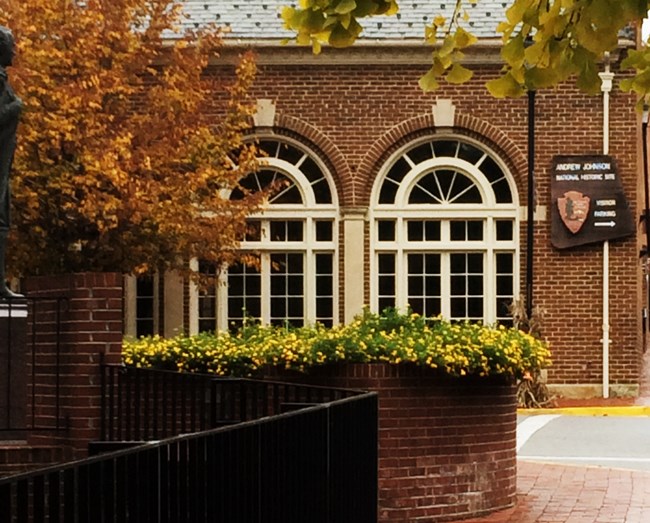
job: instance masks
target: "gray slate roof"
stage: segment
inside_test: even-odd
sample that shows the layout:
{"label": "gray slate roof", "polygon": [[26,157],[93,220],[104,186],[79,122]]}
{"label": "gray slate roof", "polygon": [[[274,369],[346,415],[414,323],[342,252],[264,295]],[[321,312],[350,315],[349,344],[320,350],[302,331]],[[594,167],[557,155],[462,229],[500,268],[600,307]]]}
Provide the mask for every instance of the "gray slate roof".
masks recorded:
{"label": "gray slate roof", "polygon": [[[236,38],[246,40],[277,40],[294,36],[284,29],[280,13],[283,6],[289,5],[296,6],[298,0],[185,0],[185,13],[188,17],[184,23],[187,28],[197,28],[204,24],[212,22],[230,28],[229,38]],[[448,17],[454,12],[455,0],[400,0],[400,10],[397,15],[372,17],[361,21],[364,28],[362,35],[363,40],[424,40],[424,26],[431,23],[434,17],[439,14]],[[501,0],[479,0],[478,4],[467,8],[470,18],[470,22],[462,24],[479,38],[497,38],[496,27],[499,22],[505,19],[505,12],[508,2]]]}

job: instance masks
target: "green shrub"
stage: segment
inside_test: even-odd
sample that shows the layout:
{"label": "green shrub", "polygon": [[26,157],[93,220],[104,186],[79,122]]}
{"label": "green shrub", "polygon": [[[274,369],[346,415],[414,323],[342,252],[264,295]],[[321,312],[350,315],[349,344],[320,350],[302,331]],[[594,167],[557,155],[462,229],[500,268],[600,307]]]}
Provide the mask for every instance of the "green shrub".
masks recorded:
{"label": "green shrub", "polygon": [[550,364],[550,352],[544,342],[522,331],[502,326],[489,327],[467,322],[452,323],[441,318],[428,318],[415,314],[403,314],[388,308],[381,315],[365,311],[349,324],[327,328],[320,325],[296,328],[253,325],[246,326],[236,333],[201,334],[193,336],[183,335],[168,339],[157,336],[124,340],[123,361],[126,365],[194,372],[206,372],[221,375],[252,376],[267,366],[277,366],[287,369],[302,371],[312,367],[339,362],[384,362],[393,364],[408,363],[440,370],[452,376],[477,375],[504,375],[519,378],[526,372],[535,371]]}

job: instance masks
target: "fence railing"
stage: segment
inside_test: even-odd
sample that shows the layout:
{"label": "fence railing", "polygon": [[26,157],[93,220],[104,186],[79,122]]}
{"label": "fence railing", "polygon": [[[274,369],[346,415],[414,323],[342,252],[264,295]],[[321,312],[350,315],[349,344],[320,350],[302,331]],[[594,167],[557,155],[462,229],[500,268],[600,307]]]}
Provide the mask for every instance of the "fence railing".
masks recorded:
{"label": "fence railing", "polygon": [[16,432],[63,429],[60,400],[61,372],[61,337],[62,315],[65,308],[66,298],[58,297],[23,297],[0,300],[0,437]]}
{"label": "fence railing", "polygon": [[359,394],[358,391],[267,381],[221,377],[211,375],[173,372],[112,365],[102,365],[102,401],[101,440],[105,442],[148,441],[239,423],[281,413],[316,404],[324,403]]}
{"label": "fence railing", "polygon": [[[217,523],[375,523],[377,519],[377,397],[375,393],[363,393],[351,397],[335,400],[274,416],[182,436],[106,454],[78,462],[0,480],[0,521],[7,523],[73,522],[78,523]],[[251,389],[245,388],[246,407],[239,414],[252,408]],[[276,404],[267,397],[269,407]]]}

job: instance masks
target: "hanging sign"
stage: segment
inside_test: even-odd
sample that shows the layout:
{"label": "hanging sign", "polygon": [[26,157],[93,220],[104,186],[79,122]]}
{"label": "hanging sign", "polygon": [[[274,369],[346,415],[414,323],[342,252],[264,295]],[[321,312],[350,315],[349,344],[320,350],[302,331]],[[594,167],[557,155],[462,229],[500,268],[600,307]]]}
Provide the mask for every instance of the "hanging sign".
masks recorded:
{"label": "hanging sign", "polygon": [[557,156],[553,158],[551,185],[552,208],[551,213],[551,240],[554,247],[561,249],[626,237],[635,233],[635,221],[625,197],[614,159],[610,156],[601,155],[591,156]]}

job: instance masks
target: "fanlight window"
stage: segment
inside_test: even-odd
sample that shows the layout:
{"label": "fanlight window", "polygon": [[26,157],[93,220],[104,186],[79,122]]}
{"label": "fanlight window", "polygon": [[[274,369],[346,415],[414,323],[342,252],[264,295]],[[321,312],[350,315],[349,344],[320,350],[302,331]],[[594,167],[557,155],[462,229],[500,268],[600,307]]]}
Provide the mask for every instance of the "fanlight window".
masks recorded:
{"label": "fanlight window", "polygon": [[406,307],[425,315],[442,315],[454,320],[465,319],[490,323],[497,321],[508,323],[508,306],[513,300],[517,282],[518,222],[515,185],[497,156],[480,145],[465,139],[452,137],[422,141],[411,145],[398,152],[388,162],[376,185],[371,238],[374,253],[371,270],[374,308],[380,310],[388,306]]}
{"label": "fanlight window", "polygon": [[[503,204],[513,203],[511,184],[507,178],[504,170],[491,155],[472,144],[457,140],[447,140],[432,141],[416,146],[402,153],[390,167],[382,181],[378,202],[380,204],[395,204],[395,197],[405,178],[409,174],[418,166],[430,165],[437,160],[437,165],[443,166],[451,160],[456,164],[462,164],[467,169],[482,175],[496,203]],[[481,203],[480,194],[475,188],[471,179],[464,173],[446,166],[423,175],[412,192],[410,203]]]}
{"label": "fanlight window", "polygon": [[[256,191],[271,187],[275,190],[269,200],[269,204],[274,205],[287,204],[299,205],[307,203],[304,199],[306,194],[315,204],[324,205],[333,203],[332,189],[325,170],[317,160],[308,152],[286,142],[263,140],[258,143],[258,148],[263,151],[262,164],[268,166],[255,173],[250,174],[239,183],[245,190]],[[234,200],[242,197],[241,191],[235,190],[231,196]],[[271,168],[276,166],[282,167],[278,169]]]}

